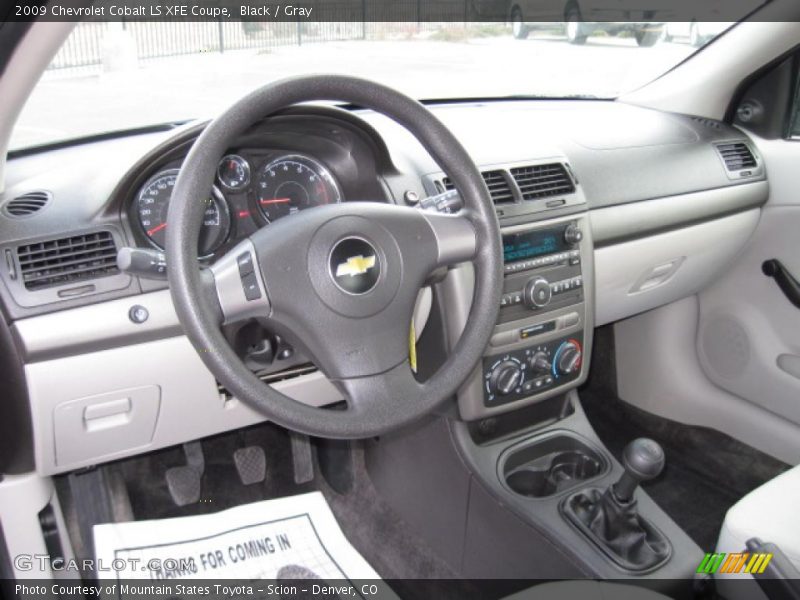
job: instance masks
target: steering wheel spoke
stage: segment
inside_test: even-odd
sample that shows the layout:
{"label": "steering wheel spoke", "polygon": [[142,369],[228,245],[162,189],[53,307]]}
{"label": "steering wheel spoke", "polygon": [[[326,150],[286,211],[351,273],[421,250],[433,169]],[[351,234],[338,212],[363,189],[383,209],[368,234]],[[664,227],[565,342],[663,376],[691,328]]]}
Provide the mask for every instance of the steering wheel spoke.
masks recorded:
{"label": "steering wheel spoke", "polygon": [[221,324],[226,324],[252,317],[268,317],[271,312],[271,306],[263,276],[257,256],[256,249],[251,239],[247,238],[238,244],[214,263],[209,270],[212,277],[203,279],[206,286],[213,287],[213,294],[221,310]]}
{"label": "steering wheel spoke", "polygon": [[436,240],[436,265],[441,267],[474,260],[478,246],[476,231],[468,211],[463,210],[454,214],[445,214],[429,212],[422,213],[432,230]]}
{"label": "steering wheel spoke", "polygon": [[410,409],[421,403],[424,386],[415,379],[408,362],[405,361],[387,372],[365,377],[341,379],[336,382],[343,391],[346,398],[347,410],[357,418],[379,421],[387,410],[391,410],[392,405],[401,404]]}

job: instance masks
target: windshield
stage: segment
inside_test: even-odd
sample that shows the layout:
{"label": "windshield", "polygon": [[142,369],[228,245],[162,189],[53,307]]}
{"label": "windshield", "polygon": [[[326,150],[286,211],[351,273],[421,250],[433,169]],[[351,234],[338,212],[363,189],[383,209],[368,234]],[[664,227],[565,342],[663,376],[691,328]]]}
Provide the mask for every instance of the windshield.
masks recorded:
{"label": "windshield", "polygon": [[418,99],[530,97],[591,97],[609,99],[645,84],[670,69],[729,28],[732,23],[529,23],[515,13],[509,23],[237,22],[79,22],[43,76],[18,120],[11,142],[12,150],[101,133],[214,116],[242,95],[274,79],[306,73],[340,73],[364,77],[390,85]]}

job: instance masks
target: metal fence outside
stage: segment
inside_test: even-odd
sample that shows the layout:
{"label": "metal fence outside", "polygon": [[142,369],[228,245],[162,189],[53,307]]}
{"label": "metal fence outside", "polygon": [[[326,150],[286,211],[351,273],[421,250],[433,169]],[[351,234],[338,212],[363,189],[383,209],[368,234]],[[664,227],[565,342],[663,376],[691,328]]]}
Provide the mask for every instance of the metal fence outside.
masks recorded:
{"label": "metal fence outside", "polygon": [[309,22],[217,21],[173,22],[167,21],[128,22],[82,22],[77,25],[50,64],[48,70],[81,69],[97,69],[102,67],[110,35],[124,31],[135,46],[136,59],[140,62],[181,55],[251,49],[268,52],[279,47],[312,43],[353,40],[376,40],[409,37],[426,32],[470,28],[479,24],[463,22],[404,22],[346,21],[317,21]]}

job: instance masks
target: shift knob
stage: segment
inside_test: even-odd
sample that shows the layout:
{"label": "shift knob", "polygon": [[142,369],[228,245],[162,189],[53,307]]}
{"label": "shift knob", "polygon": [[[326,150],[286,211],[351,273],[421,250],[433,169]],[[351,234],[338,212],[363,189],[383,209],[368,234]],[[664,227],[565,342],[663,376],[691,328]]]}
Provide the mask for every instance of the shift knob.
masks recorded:
{"label": "shift knob", "polygon": [[627,502],[632,499],[636,488],[641,482],[651,480],[660,474],[665,464],[665,456],[662,448],[656,441],[646,438],[638,438],[629,443],[624,449],[622,461],[625,472],[613,486],[614,494],[620,502]]}

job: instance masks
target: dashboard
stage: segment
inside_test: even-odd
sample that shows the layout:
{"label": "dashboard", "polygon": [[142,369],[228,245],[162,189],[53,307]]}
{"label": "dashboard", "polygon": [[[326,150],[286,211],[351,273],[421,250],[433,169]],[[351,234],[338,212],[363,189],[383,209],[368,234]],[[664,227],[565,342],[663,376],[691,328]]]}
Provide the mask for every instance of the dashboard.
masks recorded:
{"label": "dashboard", "polygon": [[[251,150],[226,155],[220,160],[216,180],[207,198],[200,200],[207,204],[199,240],[198,255],[202,258],[211,258],[224,247],[245,237],[260,227],[301,210],[343,201],[339,185],[328,169],[315,159],[299,154],[265,154]],[[161,251],[165,250],[166,231],[171,194],[180,171],[180,163],[176,162],[153,175],[139,191],[131,210],[139,234],[144,236],[149,244]]]}
{"label": "dashboard", "polygon": [[[367,159],[369,150],[346,125],[331,126],[322,118],[307,124],[304,119],[290,119],[288,123],[279,118],[249,132],[220,159],[213,185],[207,197],[197,200],[207,204],[199,241],[198,256],[205,262],[211,262],[247,236],[277,220],[310,208],[352,200],[385,201],[383,193],[378,186],[377,170]],[[155,166],[143,170],[139,178],[145,178],[133,195],[124,199],[127,216],[137,245],[164,251],[170,198],[187,148],[181,145],[166,156],[180,155],[168,160],[156,160]]]}
{"label": "dashboard", "polygon": [[[605,101],[520,101],[435,104],[431,108],[462,142],[482,171],[504,234],[506,278],[498,317],[495,333],[473,378],[457,394],[460,417],[473,422],[534,403],[580,385],[587,377],[594,328],[695,293],[740,250],[755,227],[769,192],[764,163],[748,136],[728,124]],[[162,250],[169,225],[169,201],[176,177],[204,123],[189,124],[13,156],[8,162],[7,187],[0,197],[0,297],[7,350],[17,355],[21,366],[18,418],[33,432],[30,461],[41,474],[57,473],[257,423],[263,417],[231,396],[208,372],[180,328],[165,281],[119,271],[115,255],[123,247]],[[421,199],[454,191],[448,177],[414,138],[391,120],[366,110],[305,104],[272,116],[248,129],[220,158],[212,189],[199,201],[207,204],[198,255],[208,265],[252,232],[326,203],[371,201],[420,207]],[[283,340],[250,323],[225,331],[232,345],[267,382],[300,401],[319,406],[341,400],[341,392]],[[455,342],[464,327],[472,296],[472,268],[465,264],[451,270],[421,302],[420,335],[432,305],[441,313],[443,348]]]}

